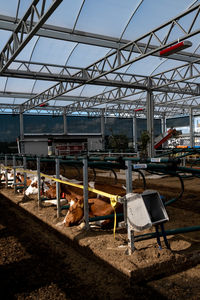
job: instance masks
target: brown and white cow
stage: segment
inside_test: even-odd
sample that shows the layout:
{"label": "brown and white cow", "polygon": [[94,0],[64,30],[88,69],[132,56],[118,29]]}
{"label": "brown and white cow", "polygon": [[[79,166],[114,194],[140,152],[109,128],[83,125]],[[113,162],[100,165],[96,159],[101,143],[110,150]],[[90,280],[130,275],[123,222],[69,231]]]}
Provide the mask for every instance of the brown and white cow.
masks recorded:
{"label": "brown and white cow", "polygon": [[[101,195],[101,198],[94,197],[88,199],[89,207],[89,217],[93,217],[104,216],[109,215],[114,213],[114,211],[110,203],[110,202],[109,198],[103,197]],[[64,224],[69,227],[70,226],[79,224],[82,219],[84,214],[83,201],[83,197],[78,199],[74,199],[69,202],[70,206],[66,216],[64,220]],[[120,186],[114,186],[106,184],[95,184],[94,186],[97,190],[101,190],[108,193],[115,195],[124,196],[126,193],[124,189],[119,187]],[[123,212],[123,208],[122,204],[118,203],[117,202],[116,211],[117,212]],[[142,193],[144,189],[135,189],[134,192],[137,193]],[[103,225],[109,224],[112,221],[108,220],[107,220],[103,222]]]}
{"label": "brown and white cow", "polygon": [[[68,227],[70,226],[79,224],[83,217],[84,216],[83,199],[78,199],[80,200],[71,200],[70,202],[70,206],[66,216],[64,220],[64,224]],[[109,203],[104,199],[94,198],[90,198],[88,199],[89,209],[89,216],[90,218],[94,217],[110,215],[114,213],[114,211],[110,203]],[[118,203],[117,202],[116,211],[117,212],[122,212],[123,210],[122,204]],[[103,225],[109,224],[111,220],[107,220],[103,222]]]}

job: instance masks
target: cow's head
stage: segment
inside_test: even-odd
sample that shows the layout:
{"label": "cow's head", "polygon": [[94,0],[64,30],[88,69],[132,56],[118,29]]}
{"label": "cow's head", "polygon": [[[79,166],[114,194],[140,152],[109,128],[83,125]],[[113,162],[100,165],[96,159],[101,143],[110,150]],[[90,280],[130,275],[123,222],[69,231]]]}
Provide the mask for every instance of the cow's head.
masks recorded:
{"label": "cow's head", "polygon": [[70,206],[64,221],[64,224],[68,227],[72,225],[74,225],[78,223],[83,217],[84,213],[83,208],[83,198],[75,199],[71,199],[70,203],[69,201]]}
{"label": "cow's head", "polygon": [[32,194],[37,194],[38,192],[38,187],[37,180],[35,177],[34,179],[26,190],[25,193],[26,196],[28,196]]}
{"label": "cow's head", "polygon": [[43,187],[43,195],[50,199],[55,199],[56,197],[56,183],[50,184],[47,182],[46,181]]}

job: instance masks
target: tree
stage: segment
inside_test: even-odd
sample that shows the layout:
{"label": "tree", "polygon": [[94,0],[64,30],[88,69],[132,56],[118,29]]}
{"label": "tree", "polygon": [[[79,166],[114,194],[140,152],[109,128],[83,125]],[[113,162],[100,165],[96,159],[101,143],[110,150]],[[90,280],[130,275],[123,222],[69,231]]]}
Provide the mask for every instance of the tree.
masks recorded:
{"label": "tree", "polygon": [[149,131],[143,131],[141,135],[140,148],[141,146],[140,157],[143,158],[147,158],[148,156],[148,154],[147,147],[150,140],[150,136],[148,132]]}
{"label": "tree", "polygon": [[117,151],[122,150],[129,148],[128,147],[128,143],[129,141],[127,136],[123,134],[114,135],[112,131],[112,130],[111,128],[111,132],[112,134],[108,137],[107,142],[109,150],[110,149],[119,150]]}

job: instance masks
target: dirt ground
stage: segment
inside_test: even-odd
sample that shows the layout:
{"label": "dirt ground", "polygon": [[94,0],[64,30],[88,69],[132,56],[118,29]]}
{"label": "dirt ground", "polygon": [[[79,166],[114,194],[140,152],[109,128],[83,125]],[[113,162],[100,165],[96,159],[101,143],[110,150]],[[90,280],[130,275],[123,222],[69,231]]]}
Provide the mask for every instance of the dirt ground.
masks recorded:
{"label": "dirt ground", "polygon": [[[118,228],[114,239],[112,229],[104,230],[98,228],[85,231],[76,226],[68,228],[58,224],[63,220],[66,210],[62,210],[62,216],[58,219],[56,215],[56,207],[50,204],[43,204],[43,208],[38,208],[36,197],[26,198],[22,195],[14,194],[13,189],[1,189],[2,197],[0,201],[0,261],[1,291],[2,299],[120,299],[200,299],[200,236],[199,231],[181,234],[172,235],[168,237],[171,249],[167,249],[163,243],[163,250],[159,249],[155,239],[144,240],[136,243],[136,251],[131,255],[126,255],[127,245],[127,234],[124,228]],[[185,191],[182,198],[166,209],[170,219],[165,225],[165,229],[170,229],[200,225],[199,179],[185,179]],[[180,184],[177,179],[169,177],[147,180],[147,188],[157,190],[168,200],[178,195],[180,191]],[[135,180],[134,185],[138,187],[142,185],[141,181]],[[156,230],[150,228],[151,232]]]}

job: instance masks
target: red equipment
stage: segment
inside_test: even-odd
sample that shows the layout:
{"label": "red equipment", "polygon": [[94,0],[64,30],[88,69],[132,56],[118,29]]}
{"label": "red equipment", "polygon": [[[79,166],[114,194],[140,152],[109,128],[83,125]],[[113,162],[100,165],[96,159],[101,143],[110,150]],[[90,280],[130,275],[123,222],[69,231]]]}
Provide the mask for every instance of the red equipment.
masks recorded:
{"label": "red equipment", "polygon": [[193,45],[192,44],[190,41],[183,41],[181,42],[180,42],[167,48],[160,51],[160,56],[167,56],[175,53],[182,50],[187,48]]}
{"label": "red equipment", "polygon": [[143,108],[137,108],[139,109],[134,109],[135,112],[142,111],[145,109]]}
{"label": "red equipment", "polygon": [[43,103],[38,106],[40,107],[45,107],[49,105],[48,103]]}
{"label": "red equipment", "polygon": [[176,131],[176,129],[169,129],[164,135],[163,137],[162,135],[158,137],[158,142],[157,140],[154,146],[155,149],[157,149],[165,142],[172,137],[173,133],[177,132]]}

